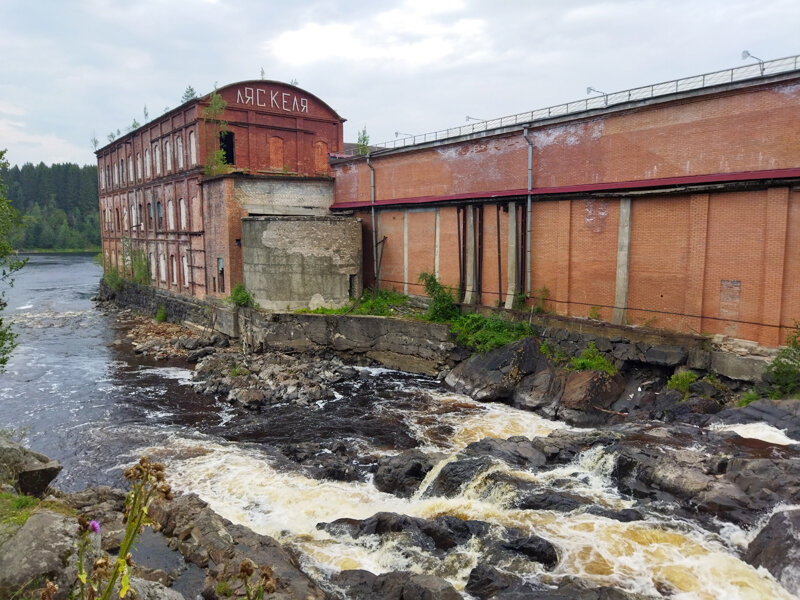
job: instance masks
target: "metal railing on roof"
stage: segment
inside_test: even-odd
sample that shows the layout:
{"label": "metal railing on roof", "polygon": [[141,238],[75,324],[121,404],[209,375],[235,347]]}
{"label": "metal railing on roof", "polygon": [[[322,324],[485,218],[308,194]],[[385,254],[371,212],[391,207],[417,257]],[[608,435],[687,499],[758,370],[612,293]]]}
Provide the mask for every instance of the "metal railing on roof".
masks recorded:
{"label": "metal railing on roof", "polygon": [[[554,117],[604,108],[614,105],[729,83],[762,77],[797,70],[800,66],[800,55],[796,55],[683,78],[596,96],[585,99],[473,123],[432,132],[408,136],[385,142],[369,145],[383,149],[392,149],[455,138],[500,128],[529,123]],[[334,155],[343,158],[359,154],[356,149]]]}

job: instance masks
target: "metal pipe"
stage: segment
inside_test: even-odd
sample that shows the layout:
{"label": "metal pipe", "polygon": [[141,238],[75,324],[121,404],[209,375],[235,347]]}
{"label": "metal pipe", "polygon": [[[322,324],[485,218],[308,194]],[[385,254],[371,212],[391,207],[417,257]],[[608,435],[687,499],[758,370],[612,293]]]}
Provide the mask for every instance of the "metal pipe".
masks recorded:
{"label": "metal pipe", "polygon": [[530,293],[531,289],[531,249],[532,241],[531,226],[532,216],[531,212],[532,208],[531,200],[532,184],[532,175],[533,143],[531,139],[528,135],[528,128],[523,129],[523,136],[528,144],[528,166],[527,189],[527,226],[526,249],[527,253],[526,270],[526,287],[524,291]]}
{"label": "metal pipe", "polygon": [[498,271],[497,269],[498,277],[498,306],[502,305],[502,289],[503,291],[502,282],[501,237],[500,215],[501,205],[499,202],[496,206],[497,241],[497,255]]}
{"label": "metal pipe", "polygon": [[370,181],[371,191],[370,195],[371,201],[371,219],[372,231],[373,253],[373,277],[374,275],[373,285],[376,289],[378,286],[378,272],[377,249],[376,233],[375,214],[375,176],[374,167],[371,165],[369,153],[366,156],[366,163],[370,171]]}

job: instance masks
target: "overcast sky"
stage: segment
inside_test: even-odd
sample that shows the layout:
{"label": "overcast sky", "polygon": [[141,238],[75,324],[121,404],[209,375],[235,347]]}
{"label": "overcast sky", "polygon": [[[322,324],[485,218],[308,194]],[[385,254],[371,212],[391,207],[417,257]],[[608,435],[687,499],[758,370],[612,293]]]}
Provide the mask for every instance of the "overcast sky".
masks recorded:
{"label": "overcast sky", "polygon": [[294,0],[0,0],[0,149],[7,147],[10,164],[68,162],[95,163],[91,143],[93,132],[104,146],[109,132],[129,126],[134,118],[142,123],[145,104],[151,119],[178,104],[187,84],[203,94],[228,83],[262,77],[284,81],[297,80],[299,86],[320,97],[345,118],[345,141],[355,141],[359,129],[365,125],[373,143],[393,139],[396,131],[413,134],[464,124],[466,115],[486,119],[585,98],[587,85],[608,92],[743,65],[742,49],[766,60],[800,54],[800,0],[608,0],[390,0],[373,2]]}

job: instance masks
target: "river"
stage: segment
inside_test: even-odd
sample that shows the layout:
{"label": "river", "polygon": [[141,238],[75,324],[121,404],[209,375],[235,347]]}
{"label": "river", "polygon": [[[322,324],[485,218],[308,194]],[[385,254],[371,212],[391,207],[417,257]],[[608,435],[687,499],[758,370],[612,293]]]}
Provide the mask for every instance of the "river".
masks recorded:
{"label": "river", "polygon": [[[426,497],[422,492],[407,500],[380,492],[368,481],[347,482],[313,479],[288,463],[275,449],[292,441],[334,443],[343,435],[367,453],[392,453],[411,446],[442,453],[443,460],[428,476],[429,481],[459,448],[485,437],[542,436],[565,425],[502,405],[483,405],[451,393],[433,379],[377,369],[362,369],[357,380],[338,386],[336,397],[307,408],[274,407],[269,426],[230,428],[248,420],[248,412],[194,392],[190,384],[192,373],[183,362],[156,362],[133,353],[115,316],[97,309],[92,301],[101,272],[87,255],[35,255],[18,275],[5,311],[19,334],[19,344],[0,379],[1,427],[24,432],[26,444],[64,463],[64,469],[54,484],[67,492],[98,484],[122,485],[121,469],[145,452],[167,463],[170,482],[179,490],[195,492],[223,516],[297,549],[304,569],[320,582],[341,569],[363,568],[376,573],[398,570],[435,573],[463,589],[471,569],[481,560],[479,548],[466,547],[443,558],[419,548],[366,536],[355,539],[318,529],[317,524],[345,517],[363,519],[383,510],[427,518],[445,515],[484,521],[499,527],[514,527],[548,538],[559,550],[559,565],[547,573],[539,563],[501,565],[531,579],[554,581],[569,575],[635,592],[684,600],[792,598],[766,571],[754,569],[740,559],[740,553],[755,533],[728,524],[714,533],[693,522],[654,512],[641,521],[625,523],[576,510],[568,513],[511,509],[501,489],[489,489],[475,481],[454,498]],[[618,510],[634,504],[619,494],[609,476],[614,456],[589,450],[567,466],[540,473],[506,470],[543,486],[592,498],[595,504]],[[349,433],[331,426],[345,414]]]}

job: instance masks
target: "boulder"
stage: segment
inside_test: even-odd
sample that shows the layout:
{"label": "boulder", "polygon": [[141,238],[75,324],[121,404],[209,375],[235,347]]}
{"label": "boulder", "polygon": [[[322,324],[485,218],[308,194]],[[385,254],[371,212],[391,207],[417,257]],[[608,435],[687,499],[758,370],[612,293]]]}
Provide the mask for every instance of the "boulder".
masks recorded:
{"label": "boulder", "polygon": [[610,375],[602,371],[591,370],[573,372],[568,375],[566,381],[558,412],[558,417],[570,424],[580,426],[593,426],[608,422],[613,413],[606,412],[611,405],[615,402],[625,388],[625,380],[620,374]]}
{"label": "boulder", "polygon": [[426,496],[435,496],[454,497],[460,494],[463,486],[474,479],[478,474],[489,469],[494,462],[491,458],[483,456],[476,458],[466,458],[447,463],[441,470],[425,492]]}
{"label": "boulder", "polygon": [[791,593],[800,596],[800,509],[796,509],[774,513],[766,525],[749,545],[744,560],[755,567],[764,567]]}
{"label": "boulder", "polygon": [[343,571],[331,579],[334,584],[347,590],[346,597],[355,600],[462,600],[461,596],[450,583],[443,579],[432,575],[424,575],[407,572],[391,572],[376,576],[368,571],[358,570]]}
{"label": "boulder", "polygon": [[558,561],[558,555],[555,547],[552,543],[545,539],[535,535],[527,534],[517,530],[509,530],[509,538],[500,544],[501,548],[517,554],[523,555],[532,561],[540,563],[548,569],[554,568]]}
{"label": "boulder", "polygon": [[551,404],[559,399],[563,391],[564,383],[563,373],[558,372],[549,365],[539,370],[523,378],[513,392],[513,406],[527,410],[536,410]]}
{"label": "boulder", "polygon": [[51,459],[44,455],[33,451],[3,436],[0,436],[0,480],[9,482],[17,488],[23,494],[35,496],[42,496],[48,486],[63,468],[59,462]]}
{"label": "boulder", "polygon": [[656,365],[667,366],[677,366],[685,363],[688,357],[688,351],[684,348],[680,346],[656,345],[650,347],[645,353],[645,362]]}
{"label": "boulder", "polygon": [[539,341],[531,336],[489,352],[484,355],[475,355],[457,365],[445,378],[445,383],[456,392],[466,394],[479,401],[510,401],[515,388],[522,379],[535,371],[539,357]]}
{"label": "boulder", "polygon": [[408,498],[412,496],[428,473],[441,458],[440,456],[430,456],[419,450],[413,449],[397,455],[381,457],[378,462],[378,467],[374,477],[374,485],[378,490],[396,495],[400,497]]}
{"label": "boulder", "polygon": [[130,581],[131,587],[136,593],[137,600],[185,600],[182,594],[165,586],[161,583],[154,581],[148,581],[140,578],[132,577]]}
{"label": "boulder", "polygon": [[486,456],[499,459],[511,466],[533,470],[546,464],[546,459],[541,450],[535,446],[531,440],[520,435],[506,439],[488,438],[469,444],[461,454],[468,457],[479,457]]}

